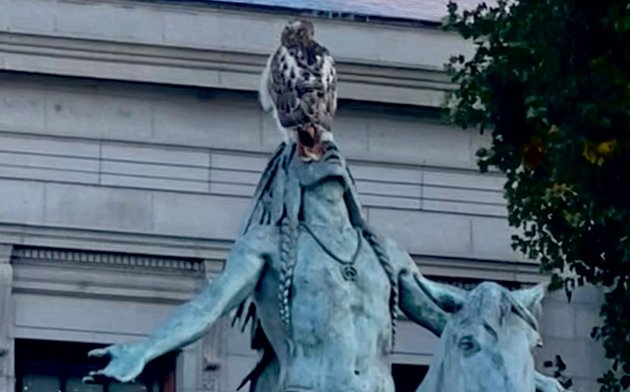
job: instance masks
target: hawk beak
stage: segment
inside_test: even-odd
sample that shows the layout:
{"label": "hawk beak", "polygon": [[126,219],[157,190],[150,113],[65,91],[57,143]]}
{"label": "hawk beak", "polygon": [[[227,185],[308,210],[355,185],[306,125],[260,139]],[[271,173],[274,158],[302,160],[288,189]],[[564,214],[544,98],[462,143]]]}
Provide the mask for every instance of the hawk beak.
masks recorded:
{"label": "hawk beak", "polygon": [[320,133],[317,127],[310,125],[303,127],[297,131],[297,152],[301,159],[306,162],[313,161],[318,161],[321,157],[323,153],[322,144],[320,140]]}

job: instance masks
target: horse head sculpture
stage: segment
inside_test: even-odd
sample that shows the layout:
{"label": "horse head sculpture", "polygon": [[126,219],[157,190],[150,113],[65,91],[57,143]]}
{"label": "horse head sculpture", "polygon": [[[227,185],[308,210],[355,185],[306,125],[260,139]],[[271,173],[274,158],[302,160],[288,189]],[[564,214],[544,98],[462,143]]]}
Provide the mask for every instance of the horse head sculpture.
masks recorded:
{"label": "horse head sculpture", "polygon": [[452,314],[445,327],[428,373],[417,392],[535,392],[539,383],[534,369],[533,349],[541,344],[537,319],[541,309],[540,304],[545,294],[544,286],[538,286],[528,289],[510,291],[495,283],[485,282],[468,292],[433,282],[419,275],[417,280],[427,295],[446,311]]}

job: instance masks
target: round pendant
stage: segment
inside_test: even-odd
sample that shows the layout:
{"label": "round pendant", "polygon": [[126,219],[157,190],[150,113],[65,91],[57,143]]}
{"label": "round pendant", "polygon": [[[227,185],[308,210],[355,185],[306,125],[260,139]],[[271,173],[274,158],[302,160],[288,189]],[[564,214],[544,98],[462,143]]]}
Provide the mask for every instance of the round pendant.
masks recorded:
{"label": "round pendant", "polygon": [[347,266],[342,267],[341,272],[342,272],[342,276],[344,280],[352,282],[356,281],[357,277],[357,271],[355,267],[350,265],[345,265]]}

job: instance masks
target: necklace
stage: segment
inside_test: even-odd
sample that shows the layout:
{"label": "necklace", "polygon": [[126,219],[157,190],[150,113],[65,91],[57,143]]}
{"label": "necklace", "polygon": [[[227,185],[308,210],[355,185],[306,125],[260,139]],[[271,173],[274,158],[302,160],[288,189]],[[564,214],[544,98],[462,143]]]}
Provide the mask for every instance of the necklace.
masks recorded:
{"label": "necklace", "polygon": [[344,280],[352,282],[356,281],[357,275],[357,271],[354,265],[360,252],[362,245],[361,231],[357,230],[357,247],[350,260],[343,260],[336,255],[329,249],[326,246],[316,235],[309,226],[304,223],[300,223],[300,224],[322,249],[330,257],[341,265],[341,274]]}

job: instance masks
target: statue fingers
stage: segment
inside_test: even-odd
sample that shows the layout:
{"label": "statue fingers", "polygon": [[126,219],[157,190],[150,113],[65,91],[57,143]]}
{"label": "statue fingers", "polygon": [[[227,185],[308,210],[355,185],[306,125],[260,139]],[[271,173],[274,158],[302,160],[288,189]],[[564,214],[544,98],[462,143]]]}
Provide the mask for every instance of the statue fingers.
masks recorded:
{"label": "statue fingers", "polygon": [[95,371],[90,371],[86,377],[85,375],[82,379],[82,382],[85,383],[94,383],[96,380],[96,378],[102,375],[102,370],[99,370]]}
{"label": "statue fingers", "polygon": [[88,352],[88,357],[103,357],[108,356],[112,358],[118,357],[123,354],[126,350],[128,346],[124,344],[115,344],[110,346],[94,349]]}
{"label": "statue fingers", "polygon": [[94,349],[88,352],[88,357],[102,357],[110,354],[109,348],[107,347],[104,348]]}
{"label": "statue fingers", "polygon": [[103,369],[96,371],[92,371],[86,376],[92,379],[104,377],[115,379],[120,382],[126,382],[130,381],[134,379],[136,375],[131,371],[123,367],[118,364],[111,362],[108,366]]}

